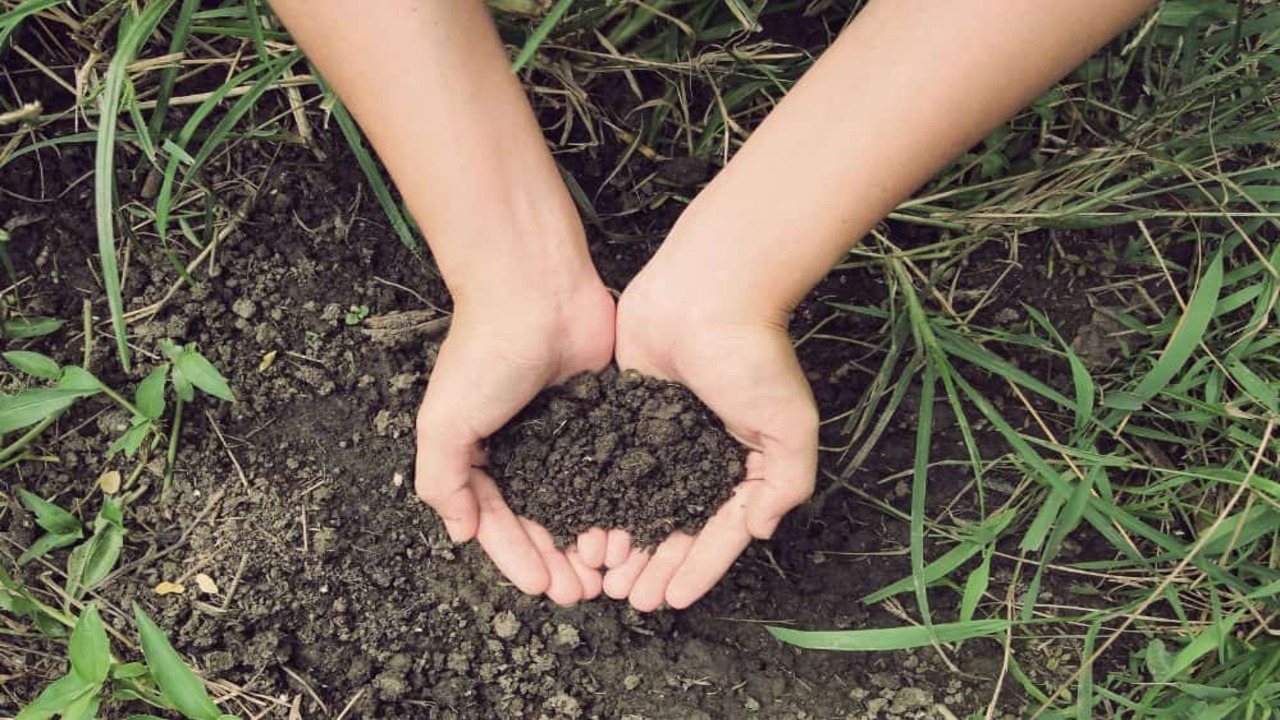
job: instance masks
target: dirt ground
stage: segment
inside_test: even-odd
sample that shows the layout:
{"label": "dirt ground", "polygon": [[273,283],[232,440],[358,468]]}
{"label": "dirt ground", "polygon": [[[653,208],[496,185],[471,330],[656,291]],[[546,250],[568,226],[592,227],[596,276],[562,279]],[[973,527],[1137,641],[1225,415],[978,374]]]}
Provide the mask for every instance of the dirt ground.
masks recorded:
{"label": "dirt ground", "polygon": [[[156,315],[130,327],[142,367],[131,377],[121,375],[105,325],[100,325],[90,369],[115,387],[132,387],[158,359],[155,341],[165,337],[195,343],[227,375],[241,402],[197,401],[184,415],[174,489],[161,499],[162,457],[154,460],[138,481],[145,490],[128,508],[129,537],[120,569],[100,591],[113,608],[141,602],[204,673],[240,687],[246,713],[355,718],[960,718],[987,707],[1004,658],[999,642],[974,640],[946,659],[933,650],[869,654],[802,651],[771,639],[763,624],[812,629],[887,627],[909,623],[915,609],[863,605],[857,598],[909,574],[907,527],[850,492],[838,491],[787,518],[772,541],[753,545],[716,589],[691,609],[642,615],[606,598],[566,610],[517,592],[503,581],[475,546],[455,547],[412,491],[413,417],[443,333],[449,298],[427,264],[403,247],[388,228],[337,134],[319,136],[326,162],[302,147],[246,142],[213,180],[226,207],[239,207],[256,185],[247,216],[222,242],[194,287],[180,287]],[[32,275],[25,313],[79,319],[86,299],[99,319],[107,316],[96,269],[90,148],[70,145],[13,162],[1,181],[0,217],[24,216],[10,243],[20,275]],[[1077,277],[1045,272],[1046,237],[1023,238],[1016,266],[1008,242],[995,241],[974,256],[964,281],[977,293],[1008,271],[979,324],[1025,322],[1020,302],[1044,309],[1063,332],[1105,359],[1111,349]],[[642,159],[601,188],[612,162],[579,153],[561,159],[602,210],[627,210],[625,234],[615,226],[588,228],[593,254],[609,287],[620,291],[649,256],[675,215],[674,202],[649,209],[628,188],[639,175],[678,171]],[[104,451],[129,420],[103,403],[88,402],[56,424],[43,447],[59,461],[6,470],[3,488],[28,487],[71,504],[82,518],[96,511],[97,499],[84,491],[104,470],[130,468]],[[873,351],[828,337],[878,338],[879,325],[845,315],[799,349],[825,419],[852,408],[865,386]],[[896,474],[911,467],[915,409],[909,402],[853,481],[869,495],[906,509],[907,487]],[[858,268],[833,273],[797,311],[792,331],[800,337],[831,315],[828,300],[875,307],[887,301],[879,274]],[[145,308],[165,297],[174,278],[158,243],[133,242],[127,264],[128,309]],[[27,678],[9,691],[28,699],[62,669],[52,647],[31,642],[2,672]],[[30,346],[66,362],[78,362],[84,342],[72,325]],[[1073,657],[1029,646],[1020,660],[1044,679],[1069,671]],[[31,542],[35,527],[16,506],[0,520],[6,554]],[[158,581],[189,581],[198,571],[214,577],[222,592],[156,596]],[[936,458],[963,457],[962,440],[940,404]],[[121,164],[122,203],[136,198],[147,181],[135,158]],[[968,478],[943,467],[931,479],[939,508]],[[924,240],[916,229],[888,226],[891,236],[906,247]],[[931,595],[937,620],[955,609],[953,592]],[[1016,712],[1022,698],[1006,686],[996,718]],[[840,452],[824,452],[820,494],[830,483]],[[839,421],[824,425],[824,446],[840,447]],[[108,620],[127,632],[124,613],[108,613]],[[31,582],[43,569],[33,565],[23,575]],[[1067,593],[1050,579],[1044,593]]]}

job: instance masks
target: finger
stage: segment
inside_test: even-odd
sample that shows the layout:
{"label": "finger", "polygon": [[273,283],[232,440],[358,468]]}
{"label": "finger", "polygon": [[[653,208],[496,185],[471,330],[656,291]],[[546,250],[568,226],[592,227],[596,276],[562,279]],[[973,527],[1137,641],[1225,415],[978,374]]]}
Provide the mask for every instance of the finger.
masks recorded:
{"label": "finger", "polygon": [[739,487],[732,498],[709,520],[696,537],[692,546],[667,585],[666,602],[672,607],[678,609],[688,607],[713,587],[728,570],[753,538],[746,525],[746,509],[755,488],[748,484]]}
{"label": "finger", "polygon": [[474,443],[466,442],[447,431],[436,431],[435,426],[420,421],[417,433],[417,447],[415,461],[415,488],[419,497],[440,515],[451,540],[463,543],[476,535],[479,519],[479,509],[476,497],[469,483],[472,466],[472,455],[476,450]]}
{"label": "finger", "polygon": [[650,552],[641,550],[636,550],[631,552],[628,558],[622,565],[609,569],[604,578],[603,587],[605,594],[614,599],[620,600],[627,598],[636,580],[644,569],[650,557]]}
{"label": "finger", "polygon": [[549,583],[545,593],[548,598],[559,605],[568,606],[575,604],[582,599],[583,591],[582,583],[565,554],[557,548],[554,539],[547,530],[540,525],[524,517],[518,520],[540,555],[549,575]]}
{"label": "finger", "polygon": [[603,585],[603,577],[599,570],[590,566],[582,558],[578,550],[572,548],[566,552],[566,556],[572,568],[577,575],[582,587],[582,600],[586,601],[594,599],[601,594]]}
{"label": "finger", "polygon": [[694,536],[677,530],[661,543],[636,581],[628,597],[630,602],[635,609],[642,612],[650,612],[659,608],[664,601],[669,582],[687,556],[695,540]]}
{"label": "finger", "polygon": [[578,536],[576,546],[577,551],[585,565],[592,568],[598,568],[605,563],[608,533],[600,528],[592,528]]}
{"label": "finger", "polygon": [[748,512],[747,526],[753,536],[762,539],[771,537],[785,514],[811,497],[814,489],[817,470],[818,440],[818,421],[815,409],[809,408],[802,413],[798,412],[795,421],[787,425],[788,435],[765,444],[763,455],[762,484],[754,489]]}
{"label": "finger", "polygon": [[523,592],[533,595],[542,594],[549,589],[551,578],[542,556],[518,519],[503,500],[494,481],[484,471],[472,470],[472,483],[478,508],[479,520],[476,538],[502,574]]}
{"label": "finger", "polygon": [[607,537],[605,561],[605,566],[609,568],[619,567],[627,561],[632,551],[630,534],[626,530],[610,529],[607,533]]}
{"label": "finger", "polygon": [[[745,465],[745,479],[761,479],[765,477],[764,470],[765,466],[765,462],[764,454],[758,451],[752,451],[748,452]],[[741,480],[735,477],[734,481]]]}

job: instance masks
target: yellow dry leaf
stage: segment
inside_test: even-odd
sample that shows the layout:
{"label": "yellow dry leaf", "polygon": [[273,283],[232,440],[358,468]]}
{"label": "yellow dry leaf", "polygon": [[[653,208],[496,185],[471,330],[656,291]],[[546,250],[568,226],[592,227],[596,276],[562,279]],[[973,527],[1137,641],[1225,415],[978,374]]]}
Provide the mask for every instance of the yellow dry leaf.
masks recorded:
{"label": "yellow dry leaf", "polygon": [[272,350],[263,355],[258,368],[258,372],[264,372],[272,366],[277,356],[278,350]]}
{"label": "yellow dry leaf", "polygon": [[103,473],[98,480],[98,485],[103,492],[108,495],[113,495],[119,491],[122,483],[122,478],[121,473],[117,470],[110,470]]}
{"label": "yellow dry leaf", "polygon": [[194,578],[196,584],[201,592],[211,595],[215,595],[219,594],[219,589],[215,581],[208,575],[204,573],[198,573]]}
{"label": "yellow dry leaf", "polygon": [[181,594],[185,592],[185,586],[178,583],[165,581],[157,584],[153,591],[158,595]]}

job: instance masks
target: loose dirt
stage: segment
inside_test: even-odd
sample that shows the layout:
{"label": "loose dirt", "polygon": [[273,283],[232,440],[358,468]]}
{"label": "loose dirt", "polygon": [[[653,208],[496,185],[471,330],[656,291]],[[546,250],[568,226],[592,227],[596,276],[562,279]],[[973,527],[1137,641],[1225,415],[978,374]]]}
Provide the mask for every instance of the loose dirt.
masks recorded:
{"label": "loose dirt", "polygon": [[611,367],[599,373],[582,373],[544,392],[489,440],[489,469],[517,515],[541,522],[560,542],[569,543],[577,534],[594,527],[627,529],[638,547],[654,546],[675,529],[695,533],[730,495],[734,484],[744,476],[746,450],[725,432],[722,424],[686,387]]}

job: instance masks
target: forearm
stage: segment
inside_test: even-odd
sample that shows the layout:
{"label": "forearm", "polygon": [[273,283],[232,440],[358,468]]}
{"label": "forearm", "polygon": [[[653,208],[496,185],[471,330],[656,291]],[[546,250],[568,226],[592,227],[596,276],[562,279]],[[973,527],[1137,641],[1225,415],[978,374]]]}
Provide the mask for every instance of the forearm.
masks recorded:
{"label": "forearm", "polygon": [[659,254],[661,263],[698,273],[697,287],[721,307],[785,317],[785,313],[877,222],[921,184],[1123,29],[1150,5],[1150,0],[967,0],[943,3],[920,0],[874,0],[765,120],[731,162],[692,203]]}
{"label": "forearm", "polygon": [[378,152],[426,236],[454,297],[504,291],[536,281],[548,286],[576,283],[581,277],[594,277],[578,217],[517,79],[513,76],[485,5],[479,0],[273,0],[272,7],[352,112]]}

